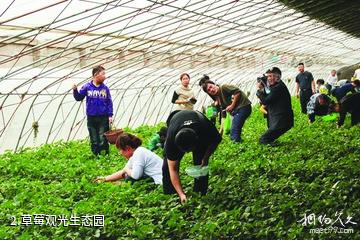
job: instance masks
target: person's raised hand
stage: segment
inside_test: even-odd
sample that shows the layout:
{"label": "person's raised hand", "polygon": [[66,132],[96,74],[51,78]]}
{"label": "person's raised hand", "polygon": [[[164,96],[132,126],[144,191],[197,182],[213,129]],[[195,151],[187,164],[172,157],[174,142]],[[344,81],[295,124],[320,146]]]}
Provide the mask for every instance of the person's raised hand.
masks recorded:
{"label": "person's raised hand", "polygon": [[259,89],[263,89],[264,87],[264,86],[261,82],[257,82],[257,88]]}

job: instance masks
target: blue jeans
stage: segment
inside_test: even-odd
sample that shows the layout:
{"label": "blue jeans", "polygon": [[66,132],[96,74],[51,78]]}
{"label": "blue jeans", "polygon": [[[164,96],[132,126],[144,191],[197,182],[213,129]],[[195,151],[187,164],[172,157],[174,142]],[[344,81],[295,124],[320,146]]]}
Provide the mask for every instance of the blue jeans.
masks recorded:
{"label": "blue jeans", "polygon": [[104,135],[105,132],[109,130],[109,123],[108,116],[88,116],[87,119],[87,125],[90,137],[91,149],[94,155],[98,155],[101,151],[105,151],[106,154],[110,153],[109,152],[109,145],[107,140]]}
{"label": "blue jeans", "polygon": [[250,115],[252,111],[251,105],[249,103],[249,105],[236,109],[231,113],[233,117],[230,134],[230,138],[234,141],[236,142],[240,142],[241,140],[241,136],[242,128],[246,120]]}

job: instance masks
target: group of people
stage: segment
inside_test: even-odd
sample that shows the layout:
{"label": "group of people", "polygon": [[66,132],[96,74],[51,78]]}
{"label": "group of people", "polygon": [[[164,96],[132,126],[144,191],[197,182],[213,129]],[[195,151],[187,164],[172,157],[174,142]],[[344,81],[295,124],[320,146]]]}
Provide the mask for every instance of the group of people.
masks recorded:
{"label": "group of people", "polygon": [[308,115],[309,121],[312,124],[315,120],[315,116],[323,116],[335,112],[340,114],[339,120],[336,122],[338,127],[342,126],[344,122],[347,113],[351,113],[351,124],[352,126],[360,122],[360,80],[359,82],[360,74],[360,63],[351,81],[346,79],[338,80],[336,74],[336,70],[332,70],[325,83],[324,79],[318,79],[316,82],[316,88],[314,79],[311,73],[307,71],[305,71],[303,63],[299,63],[298,67],[299,73],[296,78],[297,87],[296,90],[297,96],[300,97],[301,108],[303,113]]}
{"label": "group of people", "polygon": [[[151,139],[148,148],[141,147],[143,141],[134,135],[127,133],[122,133],[117,139],[115,145],[119,151],[128,161],[123,169],[110,175],[96,178],[97,182],[115,181],[121,179],[132,182],[142,179],[146,179],[162,186],[165,194],[172,194],[177,193],[182,203],[187,200],[179,175],[180,162],[186,152],[192,152],[194,165],[207,166],[210,158],[221,141],[222,137],[215,124],[202,113],[193,109],[196,100],[193,90],[189,87],[190,75],[185,73],[180,76],[181,86],[174,91],[172,102],[177,105],[177,110],[170,113],[165,126]],[[109,145],[103,134],[109,130],[113,120],[113,106],[109,88],[104,84],[105,76],[105,69],[101,66],[97,66],[92,70],[93,79],[79,90],[75,84],[73,88],[73,94],[76,101],[81,101],[86,97],[87,126],[89,132],[92,152],[97,155],[104,151],[107,155],[109,151]],[[294,116],[291,104],[291,97],[288,89],[281,79],[281,70],[275,66],[266,72],[265,80],[257,83],[257,94],[266,117],[268,128],[258,141],[262,144],[270,144],[294,126]],[[251,103],[247,95],[236,86],[227,84],[218,85],[205,75],[198,81],[202,89],[213,101],[212,105],[219,110],[220,118],[225,118],[229,113],[232,117],[230,137],[233,142],[242,142],[241,134],[243,126],[252,112]],[[296,92],[299,97],[303,113],[308,113],[312,122],[316,114],[328,112],[329,108],[341,111],[339,125],[343,122],[346,112],[352,112],[352,124],[359,123],[359,111],[355,111],[353,106],[359,106],[359,93],[343,97],[337,107],[329,107],[332,102],[329,96],[316,92],[314,80],[311,73],[304,71],[304,64],[300,63],[298,67],[300,72],[296,78],[297,87]],[[208,175],[194,179],[194,191],[205,195],[208,187]],[[164,148],[164,156],[162,159],[152,151],[159,147]],[[328,106],[319,108],[318,106]]]}

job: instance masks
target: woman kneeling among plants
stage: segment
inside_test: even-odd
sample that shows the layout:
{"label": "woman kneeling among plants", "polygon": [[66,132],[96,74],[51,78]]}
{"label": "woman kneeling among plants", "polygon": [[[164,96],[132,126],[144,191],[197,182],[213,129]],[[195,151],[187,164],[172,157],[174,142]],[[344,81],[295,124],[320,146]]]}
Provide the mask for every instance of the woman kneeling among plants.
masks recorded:
{"label": "woman kneeling among plants", "polygon": [[110,175],[103,177],[97,177],[95,182],[103,182],[114,181],[122,179],[133,182],[143,179],[149,178],[156,184],[162,184],[162,166],[163,160],[159,156],[147,149],[141,146],[142,142],[139,138],[131,134],[123,133],[118,138],[116,141],[116,147],[120,152],[128,161],[123,169]]}

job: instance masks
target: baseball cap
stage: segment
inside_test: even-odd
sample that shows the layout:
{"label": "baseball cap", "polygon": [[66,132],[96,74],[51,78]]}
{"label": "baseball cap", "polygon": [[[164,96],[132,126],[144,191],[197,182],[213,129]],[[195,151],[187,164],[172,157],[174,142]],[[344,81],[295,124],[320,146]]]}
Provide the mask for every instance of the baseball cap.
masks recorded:
{"label": "baseball cap", "polygon": [[273,67],[266,72],[267,73],[275,73],[280,75],[281,76],[282,75],[281,70],[277,67]]}
{"label": "baseball cap", "polygon": [[188,152],[195,148],[196,145],[198,141],[198,136],[194,130],[190,128],[185,128],[187,127],[183,128],[176,134],[175,139],[175,143],[178,148],[183,152]]}

